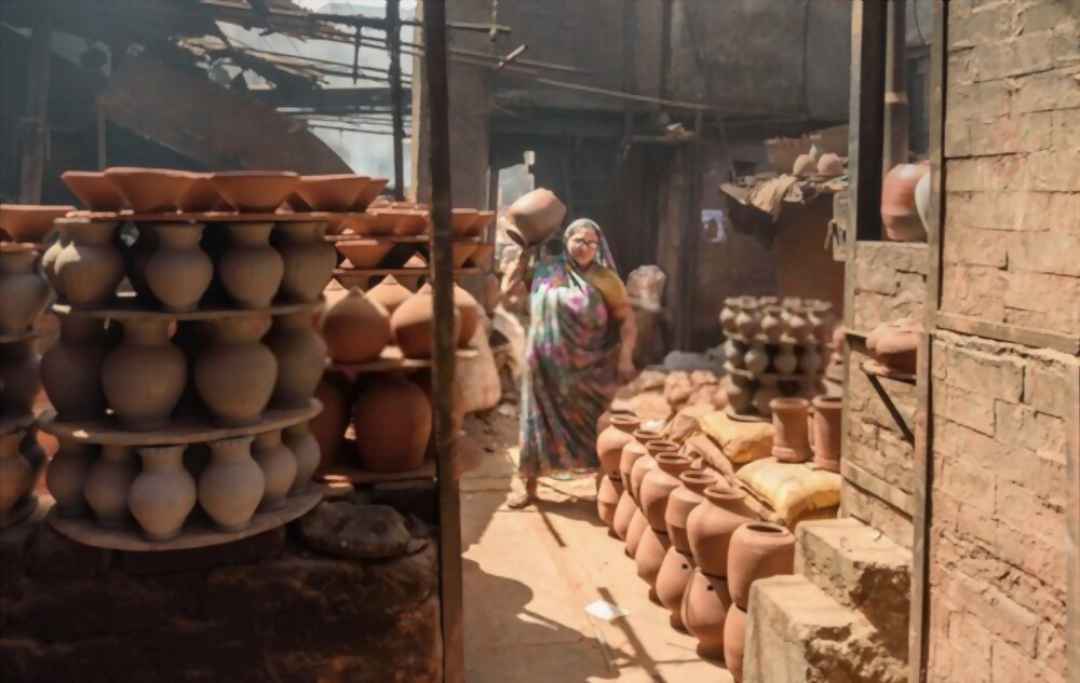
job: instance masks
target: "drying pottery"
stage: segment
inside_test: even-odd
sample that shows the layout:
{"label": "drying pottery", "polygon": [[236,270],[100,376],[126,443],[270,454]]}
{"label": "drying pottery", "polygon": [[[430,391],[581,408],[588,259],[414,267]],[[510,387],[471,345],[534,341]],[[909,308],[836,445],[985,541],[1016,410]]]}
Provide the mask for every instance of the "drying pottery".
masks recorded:
{"label": "drying pottery", "polygon": [[269,245],[269,236],[275,224],[267,222],[227,223],[230,244],[218,264],[218,273],[227,295],[239,307],[253,309],[265,308],[270,306],[280,287],[284,272],[284,262],[282,256]]}
{"label": "drying pottery", "polygon": [[686,630],[681,617],[681,607],[685,593],[694,574],[693,559],[673,546],[668,549],[656,579],[655,590],[660,604],[670,611],[670,625],[677,630],[682,631]]}
{"label": "drying pottery", "polygon": [[637,507],[628,489],[621,485],[623,480],[619,479],[620,484],[619,488],[622,492],[619,498],[613,517],[611,525],[611,531],[616,538],[625,541],[630,524],[635,512],[637,511]]}
{"label": "drying pottery", "polygon": [[452,210],[451,221],[451,231],[453,236],[458,237],[468,237],[477,234],[473,231],[479,214],[477,210],[465,208],[456,208]]}
{"label": "drying pottery", "polygon": [[467,348],[480,325],[483,314],[480,305],[468,291],[455,284],[453,290],[453,299],[455,308],[460,319],[460,324],[457,339],[457,348]]}
{"label": "drying pottery", "polygon": [[656,457],[663,453],[677,453],[680,448],[679,444],[665,438],[659,438],[650,440],[646,442],[646,448],[651,456]]}
{"label": "drying pottery", "polygon": [[276,317],[271,330],[264,341],[276,358],[278,371],[272,394],[272,402],[275,407],[293,409],[306,407],[315,391],[323,374],[327,360],[327,346],[323,339],[312,327],[310,316],[306,311]]}
{"label": "drying pottery", "polygon": [[728,558],[728,573],[729,588],[733,602],[744,610],[748,609],[748,603],[751,585],[754,581],[778,575],[792,574],[794,569],[795,537],[786,527],[761,521],[742,525],[731,537]]}
{"label": "drying pottery", "polygon": [[696,564],[702,572],[712,576],[727,576],[728,552],[731,537],[735,530],[745,523],[755,521],[752,514],[743,501],[743,496],[730,490],[712,486],[704,490],[705,501],[693,510],[687,518],[687,539]]}
{"label": "drying pottery", "polygon": [[829,342],[830,338],[830,328],[835,318],[833,311],[833,306],[830,302],[819,301],[812,304],[807,307],[807,318],[812,330],[812,334],[820,343],[825,344]]}
{"label": "drying pottery", "polygon": [[430,223],[430,214],[429,210],[409,209],[395,209],[389,210],[393,215],[393,225],[390,234],[403,237],[412,237],[424,234],[428,231]]}
{"label": "drying pottery", "polygon": [[774,433],[772,455],[782,462],[799,463],[808,461],[811,456],[809,440],[807,416],[810,402],[802,398],[776,398],[770,403]]}
{"label": "drying pottery", "polygon": [[760,328],[759,321],[757,315],[757,304],[744,301],[737,314],[735,323],[739,334],[743,337],[748,340],[757,334]]}
{"label": "drying pottery", "polygon": [[732,675],[734,683],[742,683],[743,677],[743,661],[748,613],[738,606],[733,604],[728,611],[724,632],[724,642],[723,651],[725,664]]}
{"label": "drying pottery", "polygon": [[457,242],[452,244],[452,262],[454,268],[463,268],[478,248],[477,244],[465,242]]}
{"label": "drying pottery", "polygon": [[104,328],[100,320],[78,316],[66,316],[60,320],[60,339],[43,355],[40,366],[41,381],[50,401],[61,419],[66,421],[89,420],[101,417],[105,411],[105,396],[103,391],[101,374],[106,352]]}
{"label": "drying pottery", "polygon": [[621,462],[623,450],[633,439],[632,433],[640,426],[640,420],[632,416],[616,415],[611,418],[610,425],[598,435],[596,449],[598,460],[603,471],[608,476],[619,476]]}
{"label": "drying pottery", "polygon": [[261,504],[263,509],[270,510],[281,509],[287,502],[287,496],[297,476],[298,466],[296,458],[282,440],[282,430],[273,430],[256,436],[252,449],[253,458],[262,470],[265,480],[265,492]]}
{"label": "drying pottery", "polygon": [[842,175],[845,171],[843,159],[835,153],[825,153],[818,159],[817,166],[817,173],[822,176],[829,177],[834,177]]}
{"label": "drying pottery", "polygon": [[735,369],[745,369],[745,357],[748,346],[729,338],[725,343],[723,347],[725,357],[727,362]]}
{"label": "drying pottery", "polygon": [[744,357],[744,364],[746,369],[755,375],[763,373],[768,366],[770,358],[767,350],[764,344],[756,343],[751,345]]}
{"label": "drying pottery", "polygon": [[802,373],[810,375],[817,375],[823,364],[823,359],[816,346],[810,345],[805,348],[799,360],[800,369]]}
{"label": "drying pottery", "polygon": [[814,462],[817,467],[839,473],[840,468],[842,441],[842,417],[843,401],[842,397],[834,397],[818,396],[812,400],[813,410],[812,444],[814,455]]}
{"label": "drying pottery", "polygon": [[124,251],[127,278],[139,300],[149,306],[154,304],[154,298],[147,281],[146,274],[147,265],[158,249],[158,238],[150,224],[142,224],[136,228],[138,233],[135,242]]}
{"label": "drying pottery", "polygon": [[61,179],[67,187],[82,203],[86,209],[96,212],[112,212],[119,211],[125,208],[126,202],[123,196],[117,189],[105,176],[104,172],[84,171],[67,171],[61,174]]}
{"label": "drying pottery", "polygon": [[209,465],[202,473],[198,481],[198,500],[200,505],[217,526],[228,532],[243,530],[248,526],[265,493],[266,481],[261,469],[251,456],[252,437],[248,436],[215,441],[210,443],[212,457]]}
{"label": "drying pottery", "polygon": [[379,304],[391,315],[412,295],[411,291],[405,287],[392,275],[387,275],[381,282],[366,293],[368,300]]}
{"label": "drying pottery", "polygon": [[353,408],[353,423],[356,430],[357,454],[361,467],[367,471],[387,473],[411,471],[422,467],[432,427],[431,405],[423,390],[411,382],[397,377],[383,376],[359,393]]}
{"label": "drying pottery", "polygon": [[370,269],[378,266],[395,245],[393,243],[368,240],[348,240],[335,243],[336,248],[349,262],[355,269]]}
{"label": "drying pottery", "polygon": [[651,454],[637,459],[632,468],[630,479],[630,485],[635,500],[637,501],[640,509],[642,504],[641,493],[641,487],[645,477],[649,472],[657,468],[657,464],[655,459]]}
{"label": "drying pottery", "polygon": [[698,641],[697,654],[703,659],[722,661],[725,656],[725,624],[733,606],[728,593],[727,583],[724,578],[705,574],[699,568],[694,571],[685,592],[682,614],[685,628]]}
{"label": "drying pottery", "polygon": [[657,532],[650,527],[645,529],[634,555],[635,564],[638,577],[644,580],[650,587],[649,598],[655,602],[659,602],[655,589],[656,580],[668,550],[671,546],[670,541],[666,534]]}
{"label": "drying pottery", "polygon": [[724,300],[724,305],[719,315],[720,326],[726,335],[739,333],[736,322],[737,316],[737,298],[729,297]]}
{"label": "drying pottery", "polygon": [[629,558],[635,558],[637,550],[643,535],[649,528],[648,522],[646,518],[639,508],[635,508],[634,512],[627,530],[625,541],[625,552]]}
{"label": "drying pottery", "polygon": [[335,248],[324,240],[326,228],[326,222],[285,222],[278,224],[277,232],[280,238],[278,249],[283,259],[284,269],[280,292],[283,298],[290,301],[309,303],[318,301],[320,294],[331,279],[333,271],[337,264],[337,257]]}
{"label": "drying pottery", "polygon": [[636,506],[636,496],[632,491],[631,476],[634,465],[639,458],[649,455],[647,449],[643,443],[634,436],[624,447],[620,455],[619,473],[625,490],[629,493]]}
{"label": "drying pottery", "polygon": [[191,179],[191,184],[179,196],[177,203],[178,208],[183,212],[204,212],[219,209],[224,202],[215,188],[209,173],[186,173]]}
{"label": "drying pottery", "polygon": [[173,312],[187,312],[195,310],[210,284],[213,276],[213,265],[210,258],[199,246],[205,225],[199,224],[158,223],[151,226],[156,235],[157,250],[149,257],[144,270],[144,277],[149,290],[165,310]]}
{"label": "drying pottery", "polygon": [[476,219],[472,225],[470,230],[471,236],[482,236],[496,219],[496,212],[488,210],[479,210]]}
{"label": "drying pottery", "polygon": [[795,340],[802,341],[811,331],[811,326],[801,306],[791,306],[785,312],[785,333]]}
{"label": "drying pottery", "polygon": [[774,376],[769,378],[762,378],[751,402],[756,412],[760,415],[767,418],[771,416],[771,405],[773,400],[782,396]]}
{"label": "drying pottery", "polygon": [[652,529],[666,536],[667,530],[665,518],[669,498],[672,492],[681,485],[679,475],[691,467],[691,458],[674,453],[665,452],[655,456],[657,468],[647,473],[642,482],[639,494],[640,505]]}
{"label": "drying pottery", "polygon": [[74,308],[85,308],[102,306],[112,300],[117,286],[125,276],[124,261],[121,252],[112,244],[118,223],[113,221],[70,220],[65,222],[69,242],[56,257],[53,266],[57,281],[66,301]]}
{"label": "drying pottery", "polygon": [[[425,359],[432,357],[434,341],[434,298],[430,287],[425,286],[398,308],[390,318],[390,324],[394,339],[406,358]],[[459,340],[462,318],[455,305],[454,312],[454,321],[453,338]]]}
{"label": "drying pottery", "polygon": [[365,223],[366,231],[362,234],[368,234],[374,236],[386,236],[392,234],[395,226],[398,220],[399,211],[388,207],[382,208],[370,208],[367,212],[371,219]]}
{"label": "drying pottery", "polygon": [[5,243],[0,245],[0,334],[13,335],[26,332],[46,306],[49,295],[49,287],[46,281],[36,270],[37,255],[33,245]]}
{"label": "drying pottery", "polygon": [[284,429],[283,442],[293,454],[297,463],[297,474],[288,495],[294,495],[306,492],[312,484],[312,477],[319,466],[321,458],[319,444],[309,429],[309,424],[304,423]]}
{"label": "drying pottery", "polygon": [[751,393],[744,382],[736,380],[733,375],[727,375],[722,386],[726,399],[727,403],[736,414],[745,414],[749,411],[750,405]]}
{"label": "drying pottery", "polygon": [[321,317],[320,330],[325,341],[331,358],[336,362],[346,364],[362,364],[376,360],[392,339],[390,317],[381,305],[372,301],[358,288],[354,287],[342,298],[329,307]]}
{"label": "drying pottery", "polygon": [[62,219],[55,220],[56,231],[50,246],[43,252],[41,260],[41,269],[49,285],[56,290],[60,301],[64,300],[56,272],[56,261],[62,251],[71,242],[67,233],[66,222],[71,219]]}
{"label": "drying pottery", "polygon": [[104,172],[105,178],[118,190],[135,213],[161,213],[175,211],[181,196],[186,193],[195,180],[192,174],[179,170],[127,167],[106,168]]}
{"label": "drying pottery", "polygon": [[598,517],[609,529],[612,527],[616,508],[623,491],[621,481],[607,476],[602,476],[600,482],[597,493],[597,501]]}
{"label": "drying pottery", "polygon": [[296,173],[279,171],[236,171],[234,172],[219,172],[211,174],[211,182],[219,194],[237,211],[267,213],[275,211],[299,185],[299,177]]}
{"label": "drying pottery", "polygon": [[426,260],[420,253],[413,254],[404,264],[402,268],[416,270],[422,274],[416,275],[406,275],[398,277],[399,282],[405,287],[411,291],[416,291],[422,278],[426,278],[428,264]]}
{"label": "drying pottery", "polygon": [[23,434],[18,432],[0,436],[0,520],[4,518],[33,487],[33,469],[29,461],[20,452],[19,447]]}
{"label": "drying pottery", "polygon": [[783,375],[791,375],[795,373],[798,368],[799,358],[796,354],[794,344],[788,343],[784,343],[779,346],[779,351],[773,356],[773,364],[776,371]]}
{"label": "drying pottery", "polygon": [[325,375],[317,386],[314,395],[323,405],[322,412],[309,422],[309,429],[318,443],[320,453],[320,460],[317,470],[323,471],[337,463],[345,431],[351,419],[351,405],[349,399],[349,386],[344,382],[338,381],[337,376]]}
{"label": "drying pottery", "polygon": [[778,343],[783,332],[783,322],[781,316],[781,309],[777,306],[766,306],[760,324],[761,333],[767,338],[770,343]]}
{"label": "drying pottery", "polygon": [[326,175],[305,175],[300,177],[294,193],[299,196],[307,206],[316,211],[339,212],[350,211],[370,182],[367,177],[350,174],[330,174]]}
{"label": "drying pottery", "polygon": [[74,206],[62,205],[38,205],[0,204],[0,228],[15,242],[40,242],[53,229],[55,220],[63,217],[72,211],[76,210]]}
{"label": "drying pottery", "polygon": [[931,171],[928,164],[910,164],[904,163],[896,166],[888,172],[882,182],[881,215],[887,239],[895,241],[916,242],[924,242],[928,237],[922,222],[918,215],[915,200],[915,191],[920,180]]}
{"label": "drying pottery", "polygon": [[688,469],[678,475],[680,486],[671,493],[664,516],[665,526],[674,547],[680,552],[690,554],[690,549],[686,526],[690,513],[704,501],[704,490],[709,487],[720,484],[720,476],[711,470],[700,470]]}
{"label": "drying pottery", "polygon": [[24,415],[32,412],[35,400],[41,388],[39,369],[40,357],[35,352],[31,340],[7,344],[0,344],[0,409],[11,415]]}
{"label": "drying pottery", "polygon": [[139,448],[139,454],[142,460],[142,470],[132,483],[129,496],[129,506],[131,513],[147,538],[153,541],[168,541],[179,535],[186,520],[194,508],[197,500],[197,491],[195,479],[184,467],[183,458],[185,447],[181,445]]}
{"label": "drying pottery", "polygon": [[566,214],[567,208],[550,190],[539,188],[522,196],[511,205],[507,213],[507,217],[513,228],[507,233],[522,246],[530,246],[543,242],[559,228]]}
{"label": "drying pottery", "polygon": [[270,401],[278,376],[278,364],[273,352],[259,341],[270,328],[271,318],[267,315],[226,318],[213,321],[215,332],[213,344],[198,355],[194,366],[194,382],[199,395],[215,420],[224,426],[245,426],[257,423]]}
{"label": "drying pottery", "polygon": [[50,460],[46,474],[46,485],[50,493],[54,497],[60,515],[64,517],[79,517],[86,513],[87,506],[84,490],[91,466],[93,453],[90,446],[70,439],[60,439],[58,453]]}
{"label": "drying pottery", "polygon": [[389,178],[377,178],[373,177],[366,179],[367,183],[361,191],[352,210],[357,211],[365,211],[370,204],[381,194],[389,182]]}
{"label": "drying pottery", "polygon": [[124,446],[106,445],[102,447],[100,456],[90,468],[84,488],[85,498],[100,525],[109,528],[118,528],[126,525],[129,520],[129,492],[138,472],[131,448]]}
{"label": "drying pottery", "polygon": [[[168,319],[131,318],[123,322],[124,334],[123,343],[106,356],[102,369],[102,383],[107,403],[124,426],[135,431],[150,431],[166,425],[183,392],[187,378],[187,360],[183,352],[170,341],[170,323]],[[232,373],[231,367],[226,375],[226,381]]]}

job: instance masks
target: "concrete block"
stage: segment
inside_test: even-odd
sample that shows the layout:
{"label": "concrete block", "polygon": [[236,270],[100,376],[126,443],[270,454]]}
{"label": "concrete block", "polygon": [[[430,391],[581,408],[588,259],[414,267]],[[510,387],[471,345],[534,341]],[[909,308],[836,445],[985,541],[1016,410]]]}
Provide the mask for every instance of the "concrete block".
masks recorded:
{"label": "concrete block", "polygon": [[992,321],[1002,321],[1005,316],[1005,308],[1002,302],[1001,291],[1007,286],[1008,280],[1005,272],[999,269],[982,266],[973,266],[955,263],[945,262],[942,269],[942,310],[949,312]]}
{"label": "concrete block", "polygon": [[1017,84],[1018,88],[1012,103],[1013,111],[1022,112],[1045,111],[1076,108],[1080,107],[1080,79],[1075,68],[1061,69],[1019,79]]}
{"label": "concrete block", "polygon": [[1055,64],[1051,36],[1045,32],[1041,34],[1023,35],[1009,41],[991,41],[976,45],[972,59],[977,81],[989,81],[1047,71],[1053,68]]}
{"label": "concrete block", "polygon": [[947,358],[947,382],[951,386],[1003,400],[1019,403],[1023,390],[1024,366],[1018,359],[955,346],[946,350]]}
{"label": "concrete block", "polygon": [[1034,272],[1080,277],[1080,259],[1075,258],[1080,252],[1080,233],[1057,233],[1050,235],[1035,233],[1019,233],[1008,236],[1008,262],[1011,270]]}
{"label": "concrete block", "polygon": [[1007,243],[1001,230],[984,229],[967,227],[962,224],[950,222],[947,227],[950,237],[944,244],[944,258],[946,262],[965,265],[977,265],[1003,269],[1007,264]]}

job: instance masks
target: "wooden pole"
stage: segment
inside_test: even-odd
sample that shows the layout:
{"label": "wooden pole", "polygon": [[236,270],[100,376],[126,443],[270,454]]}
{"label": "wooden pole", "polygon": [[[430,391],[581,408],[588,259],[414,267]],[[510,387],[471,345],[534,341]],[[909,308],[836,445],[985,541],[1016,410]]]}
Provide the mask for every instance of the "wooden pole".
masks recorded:
{"label": "wooden pole", "polygon": [[403,146],[404,132],[403,103],[403,90],[401,82],[401,45],[400,0],[387,0],[386,18],[387,22],[387,46],[389,54],[389,79],[393,118],[394,187],[396,200],[404,200],[404,167]]}
{"label": "wooden pole", "polygon": [[[445,0],[423,0],[423,17],[425,52],[424,82],[427,90],[430,128],[430,157],[433,227],[430,238],[431,276],[434,293],[435,325],[435,344],[433,382],[440,548],[440,578],[444,659],[444,680],[448,683],[464,683],[462,549],[459,488],[452,461],[453,423],[453,386],[455,370],[454,309],[452,298],[453,270],[451,247],[451,179],[449,107]],[[423,116],[422,110],[413,116]]]}
{"label": "wooden pole", "polygon": [[31,46],[28,79],[28,98],[21,153],[20,174],[20,202],[28,204],[37,204],[41,201],[47,154],[48,136],[48,102],[50,83],[52,16],[49,2],[41,0],[35,7],[32,23]]}
{"label": "wooden pole", "polygon": [[909,108],[906,84],[906,16],[907,0],[893,0],[888,6],[886,45],[886,77],[885,92],[883,169],[885,173],[898,164],[907,162],[909,154],[909,127],[908,122]]}

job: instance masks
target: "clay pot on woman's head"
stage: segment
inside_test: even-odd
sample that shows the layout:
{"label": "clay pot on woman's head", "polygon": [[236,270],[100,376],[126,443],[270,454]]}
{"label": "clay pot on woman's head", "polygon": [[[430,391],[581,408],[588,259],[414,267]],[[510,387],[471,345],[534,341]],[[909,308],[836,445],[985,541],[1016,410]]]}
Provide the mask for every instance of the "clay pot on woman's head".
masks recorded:
{"label": "clay pot on woman's head", "polygon": [[[425,286],[397,309],[391,317],[390,324],[394,339],[406,358],[425,359],[432,357],[434,342],[434,299],[430,287]],[[455,305],[454,310],[454,320],[453,339],[460,339],[462,316]]]}
{"label": "clay pot on woman's head", "polygon": [[277,359],[278,373],[272,396],[272,405],[277,408],[294,409],[307,407],[326,368],[328,348],[322,337],[313,329],[309,312],[294,313],[275,317],[272,329],[263,341]]}
{"label": "clay pot on woman's head", "polygon": [[254,437],[246,436],[210,442],[212,457],[210,464],[202,473],[198,481],[198,500],[202,508],[218,527],[227,532],[241,531],[248,526],[265,493],[266,479],[261,469],[251,456],[251,447]]}
{"label": "clay pot on woman's head", "polygon": [[194,370],[194,381],[199,396],[217,422],[226,426],[244,426],[257,423],[268,405],[277,381],[278,371],[277,360],[269,348],[260,341],[272,325],[270,315],[252,315],[223,318],[214,321],[214,343],[197,355]]}
{"label": "clay pot on woman's head", "polygon": [[283,300],[305,303],[315,303],[331,278],[337,263],[336,249],[324,240],[326,228],[326,222],[286,222],[277,223],[276,231],[278,236],[276,247],[283,260],[284,267],[280,293]]}
{"label": "clay pot on woman's head", "polygon": [[727,583],[724,578],[705,574],[699,567],[694,572],[686,589],[683,601],[681,616],[686,629],[698,642],[696,650],[699,657],[707,660],[724,661],[725,624],[733,606],[728,593]]}
{"label": "clay pot on woman's head", "polygon": [[772,420],[774,428],[774,438],[772,455],[782,462],[799,463],[808,461],[811,455],[807,425],[808,401],[802,398],[776,398],[771,401]]}
{"label": "clay pot on woman's head", "polygon": [[106,356],[102,369],[102,384],[107,403],[125,427],[137,431],[148,431],[160,428],[167,423],[183,392],[187,379],[187,360],[183,352],[170,341],[170,328],[168,319],[152,318],[132,318],[123,321],[124,337],[121,344]]}
{"label": "clay pot on woman's head", "polygon": [[731,537],[735,530],[745,523],[756,521],[753,515],[743,501],[743,495],[724,488],[713,486],[702,492],[706,500],[692,511],[686,520],[687,538],[694,560],[701,571],[712,576],[727,576],[728,552]]}
{"label": "clay pot on woman's head", "polygon": [[751,584],[755,581],[773,576],[791,574],[794,570],[795,537],[787,528],[776,524],[761,522],[752,522],[739,527],[732,535],[729,548],[727,573],[732,600],[742,609],[747,610]]}
{"label": "clay pot on woman's head", "polygon": [[168,541],[179,535],[184,523],[195,506],[197,499],[196,481],[184,467],[183,458],[185,446],[176,445],[159,447],[143,447],[138,450],[143,462],[142,471],[133,481],[129,497],[129,508],[147,538],[153,541]]}
{"label": "clay pot on woman's head", "polygon": [[672,492],[669,498],[664,519],[666,528],[673,545],[680,552],[689,554],[690,550],[686,527],[689,514],[704,501],[704,490],[710,486],[718,485],[720,476],[712,470],[699,470],[689,469],[682,472],[677,476],[681,485]]}
{"label": "clay pot on woman's head", "polygon": [[917,212],[915,194],[917,185],[923,177],[930,172],[929,164],[914,164],[902,163],[891,169],[886,175],[882,183],[881,214],[886,238],[893,241],[916,242],[926,242],[927,234]]}
{"label": "clay pot on woman's head", "polygon": [[392,339],[390,318],[382,306],[366,297],[360,289],[354,287],[343,297],[339,299],[325,311],[320,320],[320,330],[326,342],[330,357],[336,362],[344,364],[362,364],[376,360]]}
{"label": "clay pot on woman's head", "polygon": [[646,474],[642,481],[639,493],[639,502],[651,528],[660,533],[667,535],[665,517],[669,498],[672,492],[680,486],[679,475],[691,467],[691,459],[673,452],[662,452],[655,456],[657,468]]}
{"label": "clay pot on woman's head", "polygon": [[205,226],[201,224],[161,223],[150,226],[156,234],[157,249],[151,254],[145,265],[144,276],[149,290],[165,310],[175,312],[188,312],[196,309],[209,286],[213,276],[213,265],[210,258],[199,246]]}
{"label": "clay pot on woman's head", "polygon": [[284,275],[284,262],[281,255],[269,245],[269,238],[275,223],[265,222],[225,223],[229,238],[229,245],[222,255],[217,265],[217,273],[228,297],[240,308],[262,309],[270,306],[278,292]]}
{"label": "clay pot on woman's head", "polygon": [[0,247],[0,334],[9,335],[22,334],[30,328],[37,317],[45,308],[49,295],[49,287],[47,281],[34,269],[38,259],[34,246],[29,244],[2,243]]}
{"label": "clay pot on woman's head", "polygon": [[693,576],[694,566],[692,558],[672,546],[666,554],[656,579],[655,590],[658,600],[670,613],[670,623],[673,628],[682,632],[687,631],[681,619],[681,607],[685,593]]}
{"label": "clay pot on woman's head", "polygon": [[610,420],[610,426],[598,434],[596,449],[597,455],[601,468],[606,476],[618,476],[623,450],[633,439],[632,433],[640,426],[640,421],[636,417],[623,415],[613,415]]}
{"label": "clay pot on woman's head", "polygon": [[506,216],[515,229],[507,233],[524,247],[539,244],[552,235],[561,225],[567,210],[565,205],[550,190],[539,188],[522,196],[511,205]]}
{"label": "clay pot on woman's head", "polygon": [[842,419],[843,401],[842,397],[834,397],[818,396],[813,399],[813,421],[811,433],[811,441],[814,454],[814,463],[816,467],[835,472],[840,472],[842,441]]}
{"label": "clay pot on woman's head", "polygon": [[425,393],[416,385],[406,380],[390,376],[381,377],[359,393],[353,408],[353,421],[357,436],[357,454],[362,468],[366,471],[388,473],[412,471],[422,467],[432,427],[431,405]]}
{"label": "clay pot on woman's head", "polygon": [[101,320],[79,316],[67,316],[61,319],[61,339],[43,355],[40,366],[41,381],[50,401],[62,420],[69,421],[97,419],[105,414],[105,399],[102,383],[102,368],[107,350],[105,344],[105,331]]}
{"label": "clay pot on woman's head", "polygon": [[123,256],[113,243],[118,222],[112,221],[94,221],[86,219],[67,219],[64,226],[70,242],[56,256],[53,266],[53,271],[67,302],[74,308],[86,308],[103,306],[113,299],[117,287],[125,275]]}

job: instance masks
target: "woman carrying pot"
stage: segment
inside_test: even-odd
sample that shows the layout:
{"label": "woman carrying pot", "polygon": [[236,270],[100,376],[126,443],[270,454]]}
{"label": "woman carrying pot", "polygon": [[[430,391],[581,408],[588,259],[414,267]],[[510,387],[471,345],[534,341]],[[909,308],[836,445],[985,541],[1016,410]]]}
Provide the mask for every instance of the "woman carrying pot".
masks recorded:
{"label": "woman carrying pot", "polygon": [[[509,290],[517,282],[524,282],[529,290],[530,325],[527,340],[521,404],[521,424],[519,474],[522,486],[507,502],[511,508],[522,508],[536,500],[538,476],[551,472],[597,467],[595,450],[597,418],[608,408],[620,381],[629,381],[634,375],[633,356],[636,334],[635,320],[624,285],[620,279],[604,234],[596,222],[583,218],[569,225],[556,249],[538,249],[535,230],[520,229],[516,237],[526,245],[514,271],[509,276],[503,291]],[[546,199],[562,208],[542,233],[552,234],[561,222],[566,209],[548,192]],[[514,224],[520,228],[525,221],[516,219]],[[527,194],[515,206],[531,197]]]}

